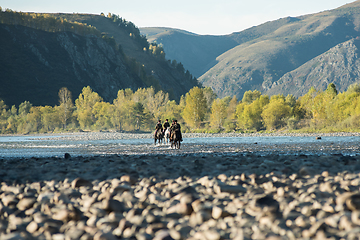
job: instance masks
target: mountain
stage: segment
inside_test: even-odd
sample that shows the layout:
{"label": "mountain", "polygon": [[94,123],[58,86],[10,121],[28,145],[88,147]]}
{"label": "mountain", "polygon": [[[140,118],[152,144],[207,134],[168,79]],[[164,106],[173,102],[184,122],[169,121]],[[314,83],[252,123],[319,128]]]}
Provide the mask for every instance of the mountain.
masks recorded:
{"label": "mountain", "polygon": [[6,25],[0,24],[0,50],[1,54],[0,63],[1,79],[0,98],[4,100],[7,105],[17,105],[24,101],[29,101],[34,105],[53,105],[58,104],[58,99],[57,95],[60,88],[66,87],[73,93],[73,97],[77,98],[83,87],[89,85],[105,99],[109,100],[115,98],[117,93],[117,89],[125,87],[130,87],[137,88],[146,86],[127,67],[123,58],[101,38],[80,36],[70,32],[51,33],[22,26]]}
{"label": "mountain", "polygon": [[111,102],[117,95],[118,90],[128,88],[135,89],[153,86],[157,90],[163,90],[169,93],[171,99],[178,99],[194,86],[198,86],[198,81],[194,78],[185,74],[185,69],[177,68],[168,61],[156,56],[142,47],[149,45],[145,38],[137,37],[135,30],[139,31],[131,22],[124,22],[130,27],[122,28],[110,18],[99,15],[75,14],[51,14],[4,12],[0,11],[0,80],[1,84],[0,97],[8,106],[17,105],[24,101],[28,101],[35,105],[58,105],[58,92],[61,87],[67,87],[72,93],[73,99],[77,98],[84,86],[89,86],[107,101]]}
{"label": "mountain", "polygon": [[[182,60],[183,65],[196,67],[193,72],[202,73],[205,67],[206,72],[198,78],[203,85],[211,87],[218,96],[222,97],[235,95],[241,99],[245,91],[257,89],[264,94],[292,94],[299,96],[308,91],[311,86],[315,86],[324,91],[328,83],[333,82],[341,91],[357,81],[356,74],[350,72],[358,68],[351,65],[357,63],[352,57],[357,56],[357,40],[351,41],[359,36],[360,24],[360,1],[356,1],[333,10],[307,15],[295,17],[288,17],[269,22],[238,32],[223,36],[211,36],[219,42],[210,42],[206,47],[189,44],[182,38],[183,43],[180,48],[178,39],[171,39],[171,30],[164,31],[151,35],[151,40],[162,44],[166,52],[171,52],[174,59],[179,59],[184,49],[192,49],[187,57]],[[340,49],[347,51],[346,47],[351,43],[354,53],[342,54],[337,52],[337,60],[342,62],[333,67],[314,75],[314,66],[325,66],[330,53]],[[204,37],[211,39],[210,36],[204,36],[176,31],[189,41],[193,38],[200,39]],[[208,66],[204,64],[200,67],[191,62],[197,58],[207,59]],[[191,53],[204,51],[204,49],[208,49],[212,56]],[[338,74],[346,68],[349,74]],[[224,52],[215,57],[221,51],[220,44]],[[175,48],[171,43],[177,43]],[[217,52],[210,49],[219,49]]]}
{"label": "mountain", "polygon": [[169,93],[171,98],[174,99],[179,100],[181,95],[185,95],[192,87],[200,85],[198,81],[192,74],[186,74],[186,68],[177,65],[171,64],[171,62],[161,58],[158,58],[143,49],[148,47],[149,43],[146,38],[140,35],[140,30],[131,22],[129,22],[116,15],[105,17],[101,15],[85,14],[65,14],[59,13],[57,14],[52,14],[57,18],[64,18],[70,21],[84,23],[88,25],[96,27],[101,33],[113,38],[120,45],[123,52],[130,58],[137,61],[144,67],[147,74],[155,78],[159,82],[161,89]]}
{"label": "mountain", "polygon": [[280,92],[285,95],[292,94],[297,97],[306,94],[311,87],[315,87],[315,89],[325,90],[329,84],[333,82],[336,86],[338,91],[343,92],[347,90],[348,86],[360,79],[360,60],[359,56],[360,48],[360,41],[358,37],[337,45],[326,52],[312,59],[294,70],[287,73],[278,80],[279,81],[274,82],[270,89],[266,92],[271,95]]}
{"label": "mountain", "polygon": [[238,43],[229,36],[223,36],[201,35],[196,34],[182,30],[177,29],[148,27],[149,28],[140,28],[141,33],[145,35],[150,42],[155,42],[162,45],[166,53],[166,58],[169,59],[178,61],[182,63],[186,69],[188,69],[195,77],[199,77],[216,64],[216,57],[228,50],[238,45]]}

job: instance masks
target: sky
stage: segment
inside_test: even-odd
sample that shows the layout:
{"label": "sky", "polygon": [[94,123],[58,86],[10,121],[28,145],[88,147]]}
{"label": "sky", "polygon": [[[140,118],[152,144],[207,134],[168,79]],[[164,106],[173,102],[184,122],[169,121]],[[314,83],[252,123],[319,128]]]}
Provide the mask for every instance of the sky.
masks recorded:
{"label": "sky", "polygon": [[142,0],[63,0],[57,1],[53,0],[0,0],[0,6],[4,9],[8,8],[17,11],[27,12],[56,13],[86,13],[99,14],[103,12],[105,14],[112,13],[132,22],[138,27],[167,27],[176,28],[203,35],[225,35],[240,31],[270,21],[290,16],[293,17],[334,9],[348,3],[354,2],[354,0],[221,0],[183,0],[179,1],[165,0],[150,1]]}

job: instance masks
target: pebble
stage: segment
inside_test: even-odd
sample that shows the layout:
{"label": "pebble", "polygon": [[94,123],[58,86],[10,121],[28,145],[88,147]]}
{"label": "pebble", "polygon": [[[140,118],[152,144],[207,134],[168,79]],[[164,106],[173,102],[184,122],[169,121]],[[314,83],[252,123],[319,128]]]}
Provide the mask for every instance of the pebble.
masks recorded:
{"label": "pebble", "polygon": [[360,175],[356,167],[360,161],[360,156],[319,155],[291,155],[243,153],[234,153],[186,154],[174,156],[162,155],[122,155],[108,156],[14,159],[0,160],[0,239],[144,239],[206,239],[210,240],[231,239],[360,239],[360,194],[359,189]]}

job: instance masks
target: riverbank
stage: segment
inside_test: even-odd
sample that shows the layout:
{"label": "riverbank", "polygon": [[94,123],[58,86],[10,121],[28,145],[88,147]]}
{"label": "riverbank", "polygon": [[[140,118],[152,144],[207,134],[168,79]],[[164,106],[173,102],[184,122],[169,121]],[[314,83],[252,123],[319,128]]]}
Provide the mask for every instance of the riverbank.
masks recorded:
{"label": "riverbank", "polygon": [[[355,239],[360,237],[360,206],[359,202],[360,164],[360,155],[326,154],[322,155],[286,154],[273,153],[264,155],[259,154],[255,151],[236,152],[186,153],[173,155],[165,154],[152,154],[138,155],[116,154],[109,156],[73,157],[68,155],[60,158],[26,158],[4,159],[0,161],[0,239],[185,239],[237,239]],[[110,135],[93,133],[92,137],[110,137]]]}

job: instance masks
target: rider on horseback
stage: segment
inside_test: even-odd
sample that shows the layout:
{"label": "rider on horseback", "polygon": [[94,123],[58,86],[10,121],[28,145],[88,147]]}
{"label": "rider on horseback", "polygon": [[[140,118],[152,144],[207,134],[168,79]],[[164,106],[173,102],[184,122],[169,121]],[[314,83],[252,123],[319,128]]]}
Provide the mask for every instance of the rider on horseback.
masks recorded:
{"label": "rider on horseback", "polygon": [[162,131],[163,127],[162,128],[161,120],[158,120],[158,122],[155,127],[155,131],[154,135],[156,138],[157,133],[159,130]]}
{"label": "rider on horseback", "polygon": [[173,121],[172,125],[170,129],[171,131],[171,135],[175,134],[179,134],[180,138],[180,141],[184,141],[182,139],[181,128],[180,124],[176,121],[178,120],[173,120]]}
{"label": "rider on horseback", "polygon": [[166,119],[163,125],[164,130],[163,128],[164,135],[166,130],[166,129],[170,127],[170,125],[168,121],[168,119]]}

